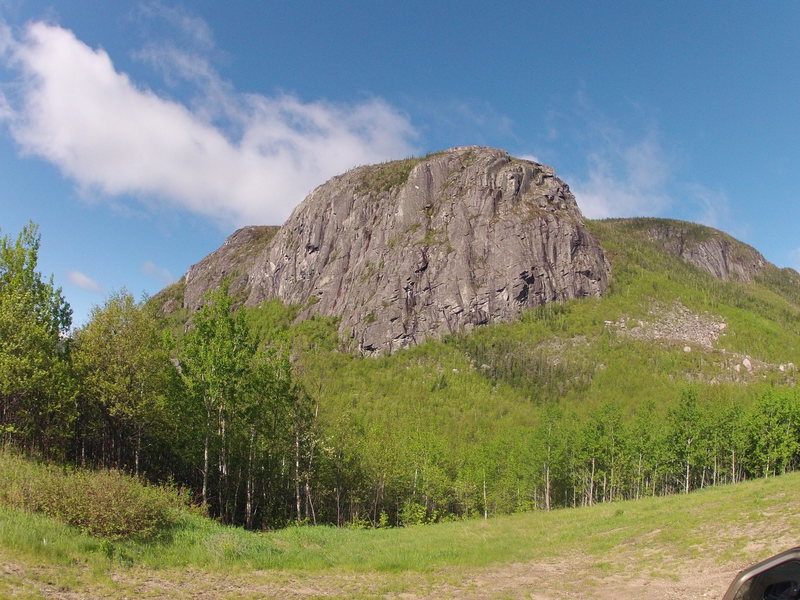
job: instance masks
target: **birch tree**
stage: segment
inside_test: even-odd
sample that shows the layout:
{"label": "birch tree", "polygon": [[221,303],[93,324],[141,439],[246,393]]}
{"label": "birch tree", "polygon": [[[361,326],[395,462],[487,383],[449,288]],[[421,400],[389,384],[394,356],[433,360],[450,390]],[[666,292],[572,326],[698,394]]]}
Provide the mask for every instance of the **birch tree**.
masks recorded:
{"label": "birch tree", "polygon": [[7,236],[0,237],[0,433],[3,443],[11,439],[33,451],[55,454],[65,451],[71,423],[75,416],[75,392],[69,362],[69,341],[67,336],[71,323],[72,311],[53,279],[45,280],[37,268],[40,239],[37,226],[29,222],[14,241]]}
{"label": "birch tree", "polygon": [[[93,308],[89,323],[77,333],[74,362],[80,380],[84,406],[93,403],[98,409],[100,419],[102,463],[120,468],[127,466],[138,476],[144,440],[166,417],[165,397],[172,365],[162,343],[161,336],[156,320],[144,307],[137,304],[130,293],[124,290],[113,295],[101,306]],[[116,453],[108,451],[112,445],[116,445]]]}

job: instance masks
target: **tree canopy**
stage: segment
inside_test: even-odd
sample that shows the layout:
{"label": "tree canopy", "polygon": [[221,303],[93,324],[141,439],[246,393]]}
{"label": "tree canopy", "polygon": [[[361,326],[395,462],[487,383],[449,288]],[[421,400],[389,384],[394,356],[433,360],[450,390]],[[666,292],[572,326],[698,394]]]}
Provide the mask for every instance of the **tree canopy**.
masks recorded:
{"label": "tree canopy", "polygon": [[40,240],[37,225],[27,224],[14,241],[6,235],[0,237],[0,428],[4,441],[13,435],[19,443],[30,448],[52,454],[63,452],[71,423],[75,416],[75,388],[69,361],[69,341],[66,337],[71,324],[72,310],[51,278],[46,281],[37,269]]}
{"label": "tree canopy", "polygon": [[[600,303],[586,304],[582,314],[569,305],[534,310],[518,323],[491,327],[382,358],[364,359],[337,352],[336,322],[318,317],[295,323],[299,309],[271,301],[258,307],[237,309],[226,285],[208,292],[201,308],[179,323],[167,321],[153,302],[137,301],[125,290],[112,294],[81,329],[70,333],[71,310],[59,289],[36,270],[40,238],[35,225],[27,225],[17,238],[0,237],[0,437],[25,451],[89,467],[118,468],[151,480],[174,482],[191,490],[194,499],[222,522],[260,528],[303,522],[364,526],[406,525],[535,509],[549,509],[673,493],[783,473],[800,468],[800,402],[795,388],[770,381],[748,387],[677,380],[672,365],[707,360],[698,354],[615,340],[604,326]],[[587,354],[590,350],[603,353],[603,368],[592,364]],[[791,381],[795,371],[783,365],[784,377]],[[590,344],[586,331],[602,331]]]}

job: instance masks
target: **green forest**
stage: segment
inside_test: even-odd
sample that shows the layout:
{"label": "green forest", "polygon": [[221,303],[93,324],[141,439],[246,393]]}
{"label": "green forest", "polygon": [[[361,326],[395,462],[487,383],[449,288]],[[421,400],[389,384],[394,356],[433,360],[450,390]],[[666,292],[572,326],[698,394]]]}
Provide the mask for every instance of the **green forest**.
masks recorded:
{"label": "green forest", "polygon": [[[613,265],[613,285],[606,297],[544,306],[525,313],[517,322],[485,326],[380,358],[363,358],[341,351],[335,319],[316,317],[296,323],[298,308],[269,301],[257,307],[241,307],[225,285],[211,291],[199,312],[164,314],[159,298],[137,300],[124,289],[94,308],[87,324],[73,331],[70,306],[59,289],[37,270],[40,235],[32,223],[16,236],[0,236],[0,432],[4,449],[69,469],[121,471],[142,480],[183,489],[191,502],[222,523],[269,530],[296,523],[362,527],[393,527],[665,495],[787,473],[800,467],[800,404],[794,384],[800,356],[800,287],[797,275],[769,266],[756,283],[722,282],[650,244],[627,222],[601,221],[588,224],[607,250]],[[653,307],[675,306],[724,319],[728,329],[714,350],[626,337],[608,325],[624,319],[652,319]],[[731,355],[752,357],[761,367],[753,373],[731,370]],[[161,294],[180,293],[180,283]]]}

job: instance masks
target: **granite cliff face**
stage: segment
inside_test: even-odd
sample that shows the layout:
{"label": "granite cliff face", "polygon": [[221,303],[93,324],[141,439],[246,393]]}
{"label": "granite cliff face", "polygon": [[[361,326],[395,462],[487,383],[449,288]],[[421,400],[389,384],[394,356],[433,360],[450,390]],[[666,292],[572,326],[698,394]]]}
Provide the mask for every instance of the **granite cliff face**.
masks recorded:
{"label": "granite cliff face", "polygon": [[183,306],[191,310],[198,310],[202,305],[205,293],[209,290],[218,287],[225,278],[229,281],[229,290],[232,296],[239,297],[249,295],[249,271],[253,263],[264,250],[279,230],[279,226],[251,226],[241,228],[228,237],[221,247],[190,268],[182,280],[183,288]]}
{"label": "granite cliff face", "polygon": [[736,280],[750,283],[768,264],[765,258],[755,249],[718,230],[687,222],[665,219],[641,218],[618,220],[639,230],[650,241],[663,250],[679,256],[688,262],[722,280]]}
{"label": "granite cliff face", "polygon": [[[312,192],[262,250],[248,257],[249,266],[237,276],[249,306],[274,297],[303,307],[299,319],[315,313],[340,317],[340,336],[356,350],[366,353],[390,352],[422,341],[427,337],[468,330],[477,325],[510,319],[526,308],[558,300],[601,295],[608,286],[610,268],[600,244],[586,229],[572,193],[548,166],[516,159],[501,150],[479,147],[459,147],[427,157],[358,168],[332,179]],[[184,305],[189,308],[198,307],[213,278],[209,266],[223,263],[216,254],[230,251],[247,230],[239,230],[222,248],[186,273]]]}

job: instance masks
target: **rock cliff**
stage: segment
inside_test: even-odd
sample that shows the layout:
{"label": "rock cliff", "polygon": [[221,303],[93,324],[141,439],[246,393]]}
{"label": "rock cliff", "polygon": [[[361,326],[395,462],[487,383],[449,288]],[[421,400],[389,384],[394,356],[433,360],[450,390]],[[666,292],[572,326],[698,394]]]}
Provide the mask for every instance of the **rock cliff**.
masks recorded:
{"label": "rock cliff", "polygon": [[[527,308],[553,301],[600,295],[607,289],[610,272],[602,247],[586,229],[572,193],[548,166],[512,158],[501,150],[479,147],[460,147],[425,157],[357,168],[331,180],[314,190],[263,248],[248,257],[248,265],[237,278],[250,306],[274,297],[303,307],[299,319],[315,313],[340,317],[340,336],[362,353],[390,352],[447,333],[469,330],[476,325],[511,319]],[[184,306],[198,307],[209,284],[220,279],[221,254],[233,254],[250,228],[236,232],[222,248],[189,270],[185,278]]]}
{"label": "rock cliff", "polygon": [[647,218],[620,219],[619,222],[638,230],[647,238],[663,250],[681,257],[688,262],[722,280],[734,280],[750,282],[760,273],[768,263],[758,251],[725,233],[712,228],[678,220]]}
{"label": "rock cliff", "polygon": [[206,292],[219,286],[224,278],[229,281],[231,295],[235,297],[245,297],[250,293],[249,284],[249,271],[257,257],[261,254],[279,230],[279,226],[251,226],[241,228],[228,237],[221,247],[190,268],[181,281],[183,288],[183,306],[191,310],[196,310],[201,307]]}

